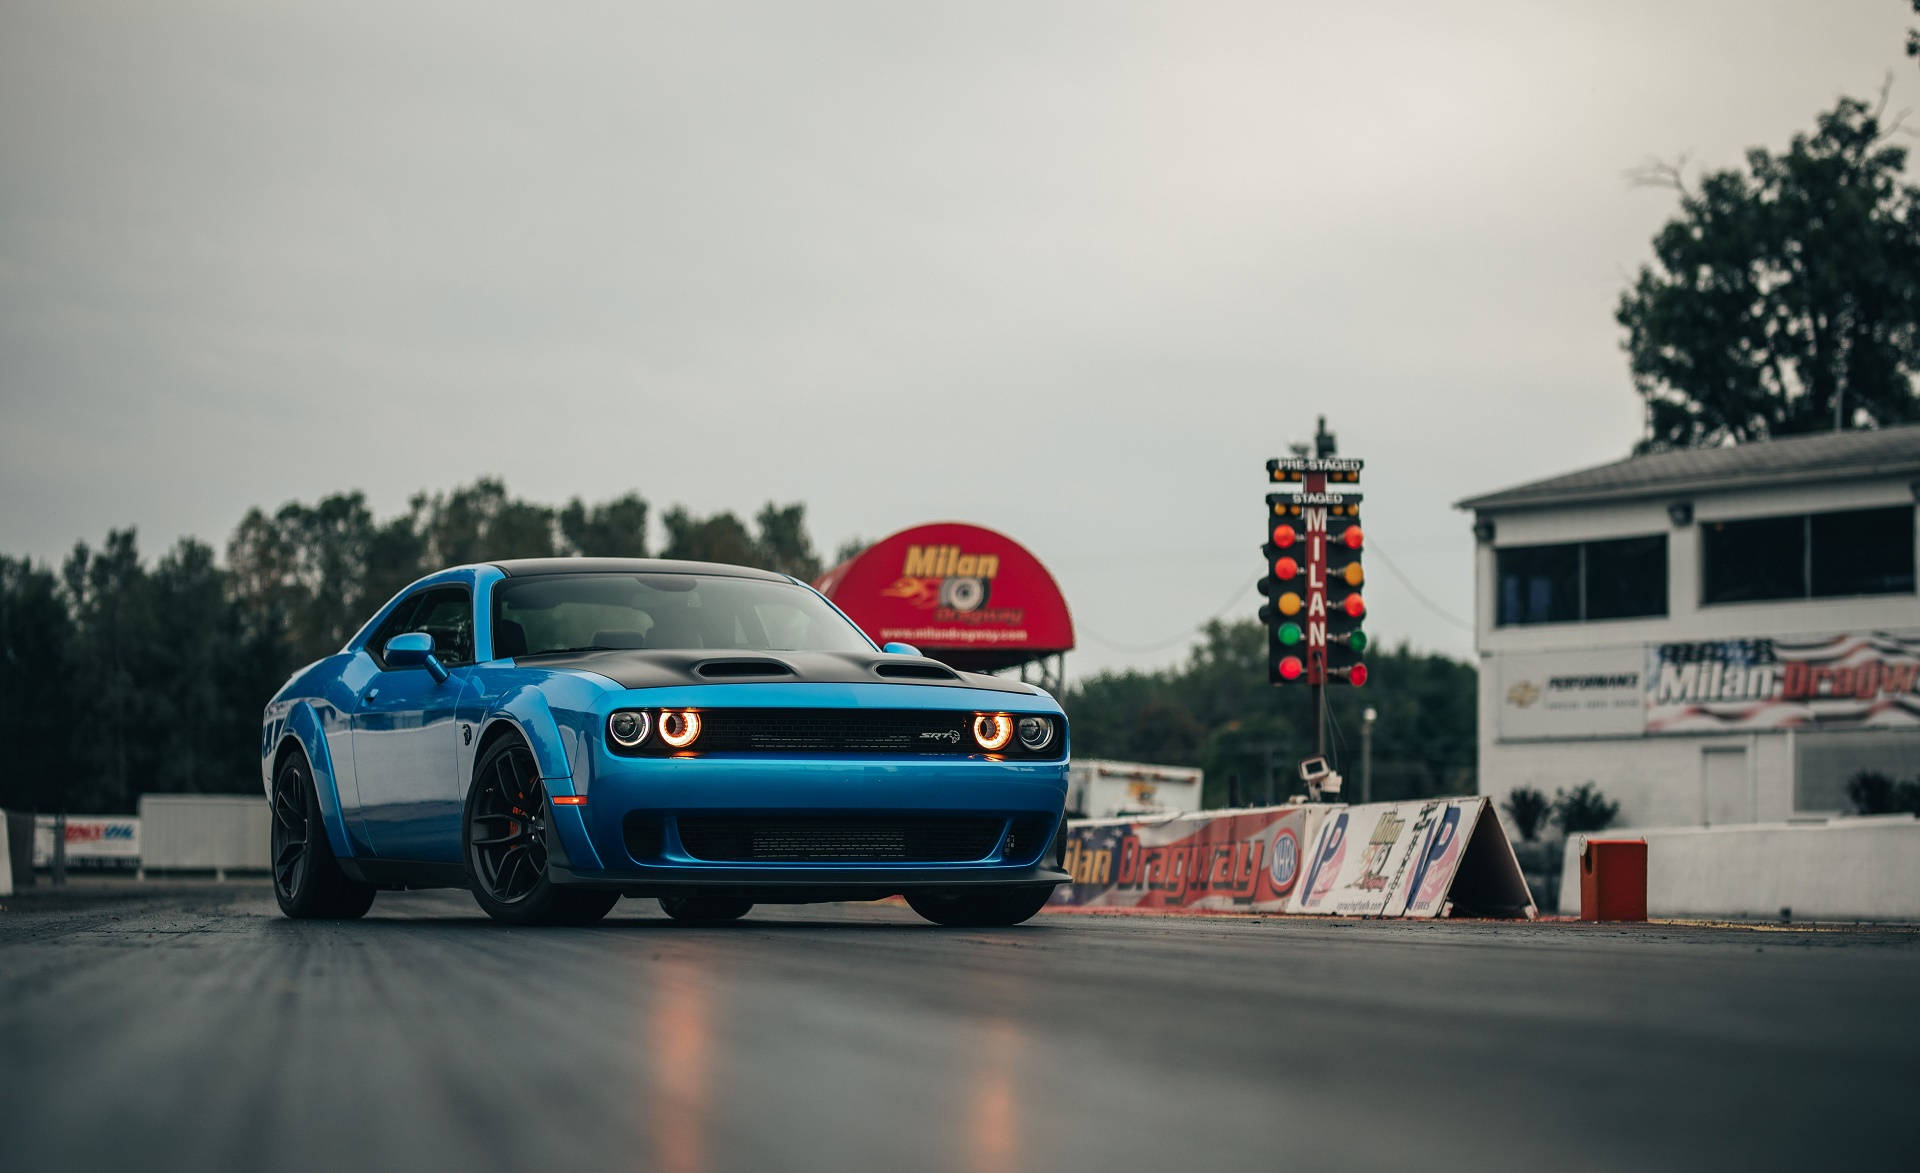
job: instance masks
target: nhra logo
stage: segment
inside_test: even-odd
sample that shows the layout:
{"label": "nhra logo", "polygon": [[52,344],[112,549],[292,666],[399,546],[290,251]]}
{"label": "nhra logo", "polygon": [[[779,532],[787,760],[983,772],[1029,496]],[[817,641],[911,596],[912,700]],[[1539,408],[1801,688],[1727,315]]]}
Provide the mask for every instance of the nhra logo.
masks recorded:
{"label": "nhra logo", "polygon": [[1299,841],[1291,830],[1284,828],[1275,836],[1270,853],[1270,872],[1275,891],[1282,894],[1290,890],[1297,876],[1300,857]]}

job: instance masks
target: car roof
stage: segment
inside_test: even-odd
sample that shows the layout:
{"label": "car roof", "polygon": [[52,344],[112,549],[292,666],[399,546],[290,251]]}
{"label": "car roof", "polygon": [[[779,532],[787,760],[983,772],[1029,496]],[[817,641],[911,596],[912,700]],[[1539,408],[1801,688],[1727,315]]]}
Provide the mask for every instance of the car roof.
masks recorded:
{"label": "car roof", "polygon": [[647,573],[670,574],[694,574],[743,578],[779,582],[791,582],[790,577],[775,572],[726,564],[683,560],[636,558],[589,558],[556,557],[501,560],[488,563],[509,577],[561,574]]}

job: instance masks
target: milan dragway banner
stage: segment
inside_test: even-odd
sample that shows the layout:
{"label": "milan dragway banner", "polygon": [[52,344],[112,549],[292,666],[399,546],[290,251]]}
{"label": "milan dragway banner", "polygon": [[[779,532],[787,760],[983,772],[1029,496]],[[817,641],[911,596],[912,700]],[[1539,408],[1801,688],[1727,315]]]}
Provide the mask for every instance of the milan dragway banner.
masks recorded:
{"label": "milan dragway banner", "polygon": [[1840,729],[1920,726],[1920,634],[1878,632],[1809,637],[1739,639],[1660,644],[1647,648],[1647,733],[1691,733],[1798,728]]}
{"label": "milan dragway banner", "polygon": [[1326,812],[1338,807],[1312,805],[1215,812],[1194,812],[1162,818],[1077,820],[1069,823],[1064,865],[1074,881],[1055,890],[1054,904],[1087,907],[1151,909],[1173,911],[1284,911],[1298,882],[1304,845],[1312,838]]}
{"label": "milan dragway banner", "polygon": [[1427,918],[1454,915],[1534,917],[1533,901],[1511,847],[1486,798],[1478,797],[1370,804],[1331,810],[1320,823],[1304,859],[1302,876],[1287,911],[1302,914]]}

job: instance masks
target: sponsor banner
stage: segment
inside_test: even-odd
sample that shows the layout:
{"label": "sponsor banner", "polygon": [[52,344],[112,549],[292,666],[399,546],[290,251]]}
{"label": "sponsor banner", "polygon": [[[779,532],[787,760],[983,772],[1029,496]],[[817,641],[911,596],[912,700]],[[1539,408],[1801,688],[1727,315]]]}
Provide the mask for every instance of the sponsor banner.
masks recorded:
{"label": "sponsor banner", "polygon": [[1787,729],[1920,728],[1920,634],[1878,632],[1827,636],[1678,642],[1650,646],[1646,653],[1646,732],[1655,734]]}
{"label": "sponsor banner", "polygon": [[[67,816],[65,831],[65,857],[70,866],[93,867],[137,866],[140,858],[140,819],[135,816]],[[35,818],[33,849],[33,866],[39,870],[53,867],[56,816],[40,815]]]}
{"label": "sponsor banner", "polygon": [[1283,911],[1298,884],[1305,843],[1312,837],[1327,806],[1298,806],[1210,813],[1195,812],[1157,820],[1088,820],[1069,823],[1064,867],[1075,879],[1055,890],[1054,903],[1074,906],[1199,911]]}
{"label": "sponsor banner", "polygon": [[1476,797],[1356,806],[1330,812],[1322,822],[1307,852],[1304,872],[1288,911],[1324,915],[1435,917],[1447,912],[1447,897],[1486,800]]}
{"label": "sponsor banner", "polygon": [[1509,740],[1604,736],[1636,736],[1642,733],[1646,722],[1645,649],[1636,645],[1625,648],[1502,656],[1498,662],[1500,699],[1497,721],[1499,738]]}
{"label": "sponsor banner", "polygon": [[1007,536],[985,528],[959,523],[936,523],[895,533],[826,573],[814,585],[878,642],[909,642],[932,654],[954,650],[981,664],[1015,664],[1039,654],[1066,650],[1075,646],[1071,618],[1054,578],[1030,552]]}

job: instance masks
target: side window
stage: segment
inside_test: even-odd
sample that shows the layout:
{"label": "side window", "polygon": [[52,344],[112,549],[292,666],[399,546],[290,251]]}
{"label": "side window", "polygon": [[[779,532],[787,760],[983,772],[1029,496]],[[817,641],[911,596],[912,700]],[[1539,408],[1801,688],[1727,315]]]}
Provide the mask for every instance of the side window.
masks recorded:
{"label": "side window", "polygon": [[382,651],[388,641],[398,634],[419,631],[425,632],[433,636],[435,655],[448,667],[473,662],[473,637],[472,610],[469,592],[462,587],[439,587],[423,591],[405,600],[395,609],[370,642],[369,652],[385,667]]}

